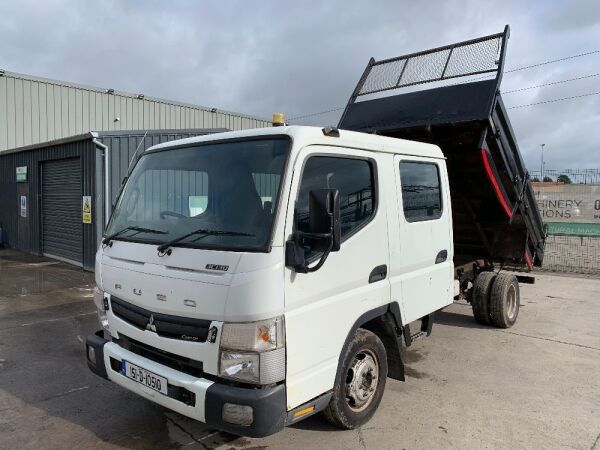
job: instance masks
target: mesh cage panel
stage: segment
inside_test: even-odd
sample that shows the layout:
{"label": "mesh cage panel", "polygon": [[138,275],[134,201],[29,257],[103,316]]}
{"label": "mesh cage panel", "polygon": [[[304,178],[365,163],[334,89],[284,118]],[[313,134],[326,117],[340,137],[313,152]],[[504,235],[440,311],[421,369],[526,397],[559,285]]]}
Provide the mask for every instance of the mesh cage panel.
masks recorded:
{"label": "mesh cage panel", "polygon": [[499,71],[499,61],[502,44],[504,38],[503,33],[432,50],[373,63],[367,70],[363,83],[356,95],[359,96],[413,85],[478,74],[495,72]]}
{"label": "mesh cage panel", "polygon": [[444,78],[456,77],[472,73],[477,73],[497,70],[497,66],[501,41],[501,37],[495,39],[479,42],[466,46],[454,48],[445,73]]}
{"label": "mesh cage panel", "polygon": [[447,60],[451,50],[442,51],[423,55],[407,59],[407,68],[403,76],[399,81],[398,86],[404,86],[424,82],[430,80],[439,79],[442,75]]}
{"label": "mesh cage panel", "polygon": [[372,66],[367,78],[360,91],[360,95],[372,92],[395,88],[401,75],[407,60],[399,60],[397,61],[393,61],[387,64],[383,64]]}

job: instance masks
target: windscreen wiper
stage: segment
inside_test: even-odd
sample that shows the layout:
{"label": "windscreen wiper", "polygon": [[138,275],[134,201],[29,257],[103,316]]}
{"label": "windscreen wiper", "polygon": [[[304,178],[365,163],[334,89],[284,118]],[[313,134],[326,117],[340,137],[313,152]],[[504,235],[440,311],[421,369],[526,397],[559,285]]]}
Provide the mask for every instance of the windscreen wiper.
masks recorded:
{"label": "windscreen wiper", "polygon": [[242,232],[221,230],[217,230],[205,229],[201,228],[174,239],[157,247],[157,250],[161,256],[166,253],[170,255],[170,251],[169,247],[192,236],[199,234],[208,235],[217,235],[240,236],[256,236],[253,234]]}
{"label": "windscreen wiper", "polygon": [[137,231],[133,235],[143,232],[155,234],[168,234],[168,232],[147,228],[136,226],[129,226],[109,235],[103,238],[102,243],[104,245],[110,245],[111,241],[115,238],[128,231]]}

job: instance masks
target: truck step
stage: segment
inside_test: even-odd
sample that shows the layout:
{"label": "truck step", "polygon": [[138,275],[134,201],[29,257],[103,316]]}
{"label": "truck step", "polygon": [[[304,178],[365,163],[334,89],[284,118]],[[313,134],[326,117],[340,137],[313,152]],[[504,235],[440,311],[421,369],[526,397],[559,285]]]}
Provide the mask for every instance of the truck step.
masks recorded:
{"label": "truck step", "polygon": [[410,339],[414,342],[416,340],[422,337],[423,337],[427,336],[427,332],[423,331],[420,331],[416,333],[411,335]]}
{"label": "truck step", "polygon": [[430,335],[432,329],[434,318],[434,312],[421,318],[421,324],[420,329],[417,333],[411,334],[410,329],[410,325],[406,324],[403,328],[402,332],[405,340],[405,345],[408,347],[417,339]]}

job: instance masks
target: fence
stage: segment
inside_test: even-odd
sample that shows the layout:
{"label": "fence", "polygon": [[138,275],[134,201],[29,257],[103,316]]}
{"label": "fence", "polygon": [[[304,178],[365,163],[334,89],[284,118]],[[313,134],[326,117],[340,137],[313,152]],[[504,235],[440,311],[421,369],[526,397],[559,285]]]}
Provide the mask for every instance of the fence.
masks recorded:
{"label": "fence", "polygon": [[[600,184],[600,169],[567,169],[563,170],[545,169],[543,175],[545,179],[549,179],[550,182],[555,182],[565,180],[569,183],[574,184]],[[538,182],[542,180],[539,169],[538,171],[532,170],[534,171],[530,171],[530,176],[534,182]]]}
{"label": "fence", "polygon": [[585,169],[583,170],[545,171],[544,175],[556,180],[560,175],[568,175],[570,183],[556,182],[532,183],[541,215],[548,230],[543,268],[547,270],[593,274],[600,274],[600,169]]}
{"label": "fence", "polygon": [[546,241],[546,247],[543,268],[545,270],[591,274],[600,274],[600,237],[569,236],[563,235],[555,235],[549,234]]}

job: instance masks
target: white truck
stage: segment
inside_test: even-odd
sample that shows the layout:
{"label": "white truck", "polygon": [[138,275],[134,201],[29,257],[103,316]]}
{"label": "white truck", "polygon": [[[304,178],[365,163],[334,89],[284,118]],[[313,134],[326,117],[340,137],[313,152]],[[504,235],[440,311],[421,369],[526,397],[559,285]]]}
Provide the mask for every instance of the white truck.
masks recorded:
{"label": "white truck", "polygon": [[[266,436],[318,412],[340,428],[354,428],[370,420],[382,399],[387,377],[404,381],[403,346],[431,333],[434,312],[452,303],[456,293],[472,302],[478,321],[508,328],[516,321],[519,309],[519,285],[515,275],[492,272],[493,261],[506,259],[481,255],[455,268],[455,234],[453,230],[453,204],[446,158],[438,145],[332,128],[285,126],[232,132],[175,141],[150,148],[139,159],[123,187],[96,258],[96,303],[102,329],[86,339],[87,363],[93,372],[162,406],[230,433],[254,437]],[[419,331],[411,333],[410,324],[418,320]],[[492,200],[502,209],[491,184]]]}

